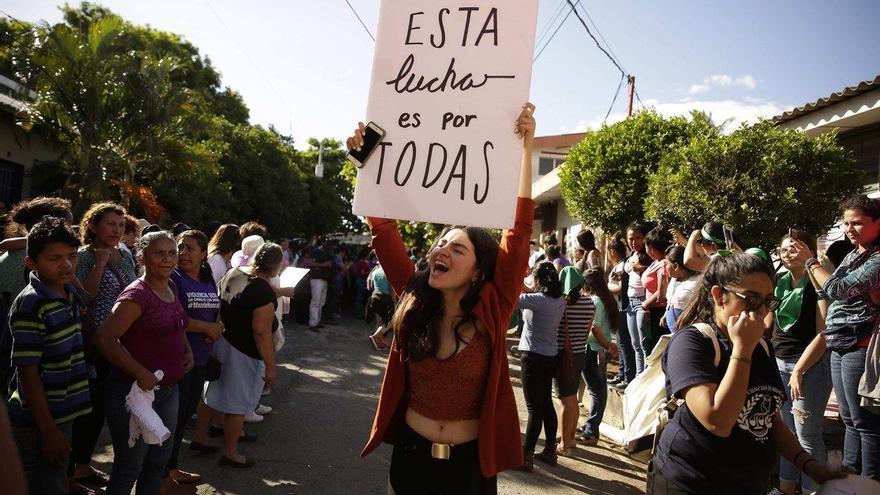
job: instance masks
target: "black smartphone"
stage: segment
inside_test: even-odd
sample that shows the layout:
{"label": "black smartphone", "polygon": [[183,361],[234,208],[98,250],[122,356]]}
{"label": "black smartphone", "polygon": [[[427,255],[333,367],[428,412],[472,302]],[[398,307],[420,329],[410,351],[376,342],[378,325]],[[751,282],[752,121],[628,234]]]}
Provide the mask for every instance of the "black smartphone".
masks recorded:
{"label": "black smartphone", "polygon": [[372,153],[378,146],[385,134],[383,129],[371,121],[365,126],[364,137],[364,143],[359,150],[350,150],[345,157],[352,162],[358,168],[363,168]]}

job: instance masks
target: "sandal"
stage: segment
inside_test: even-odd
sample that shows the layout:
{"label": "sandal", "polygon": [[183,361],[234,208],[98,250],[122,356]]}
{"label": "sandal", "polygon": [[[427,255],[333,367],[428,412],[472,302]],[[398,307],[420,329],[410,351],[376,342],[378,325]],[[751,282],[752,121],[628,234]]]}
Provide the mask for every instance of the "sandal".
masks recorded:
{"label": "sandal", "polygon": [[255,463],[253,459],[247,457],[244,462],[239,462],[231,459],[224,455],[221,455],[217,463],[221,466],[235,468],[248,468],[253,467]]}
{"label": "sandal", "polygon": [[[368,337],[372,345],[376,351],[381,351],[380,342],[377,342],[373,335],[371,335]],[[381,343],[384,344],[384,342]]]}

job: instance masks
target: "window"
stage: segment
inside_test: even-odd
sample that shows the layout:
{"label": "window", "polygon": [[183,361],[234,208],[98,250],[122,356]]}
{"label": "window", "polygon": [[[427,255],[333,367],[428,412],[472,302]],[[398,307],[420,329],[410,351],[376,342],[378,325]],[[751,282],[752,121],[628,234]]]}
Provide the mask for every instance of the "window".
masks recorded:
{"label": "window", "polygon": [[554,169],[558,167],[564,163],[564,158],[539,157],[538,175],[545,175],[549,173]]}
{"label": "window", "polygon": [[876,183],[880,174],[880,125],[876,125],[861,129],[840,136],[839,140],[839,144],[852,152],[852,156],[856,161],[868,175],[869,183]]}

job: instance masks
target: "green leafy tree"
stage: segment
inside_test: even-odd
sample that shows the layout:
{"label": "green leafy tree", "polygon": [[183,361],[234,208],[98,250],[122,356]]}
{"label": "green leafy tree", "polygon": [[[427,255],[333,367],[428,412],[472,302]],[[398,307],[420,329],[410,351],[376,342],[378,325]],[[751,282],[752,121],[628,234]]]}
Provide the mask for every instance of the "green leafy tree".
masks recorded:
{"label": "green leafy tree", "polygon": [[654,173],[663,157],[671,151],[687,143],[693,136],[718,134],[718,130],[707,117],[688,119],[684,117],[666,118],[652,111],[643,111],[626,120],[588,132],[583,140],[572,148],[565,163],[560,171],[560,184],[562,196],[569,211],[587,225],[600,227],[604,232],[613,232],[622,229],[631,222],[645,218],[644,199],[648,191],[648,178]]}
{"label": "green leafy tree", "polygon": [[657,171],[649,178],[648,195],[645,201],[647,216],[663,224],[687,229],[696,227],[707,221],[720,221],[732,226],[743,247],[760,247],[771,251],[791,226],[816,234],[822,234],[839,219],[839,204],[845,198],[861,191],[865,180],[864,174],[843,148],[839,146],[834,132],[813,138],[792,130],[777,127],[767,121],[751,126],[743,126],[729,135],[703,135],[694,137],[687,145],[679,147],[664,156]]}

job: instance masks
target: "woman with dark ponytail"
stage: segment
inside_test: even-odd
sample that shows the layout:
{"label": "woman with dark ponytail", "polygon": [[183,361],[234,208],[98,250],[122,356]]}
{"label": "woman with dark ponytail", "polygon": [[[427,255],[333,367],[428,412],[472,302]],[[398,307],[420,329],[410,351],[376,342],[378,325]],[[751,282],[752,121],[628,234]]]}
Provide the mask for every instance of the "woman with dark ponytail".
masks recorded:
{"label": "woman with dark ponytail", "polygon": [[[565,307],[562,285],[553,262],[543,261],[538,264],[533,271],[535,282],[535,292],[521,295],[518,307],[522,312],[524,324],[518,348],[521,353],[521,360],[523,391],[529,415],[523,448],[525,462],[520,470],[532,471],[534,458],[551,465],[557,465],[556,434],[558,423],[552,397],[552,383],[557,370],[557,359],[558,351],[557,342],[558,328],[562,320]],[[533,453],[543,425],[545,440],[544,450],[537,454]]]}
{"label": "woman with dark ponytail", "polygon": [[[516,123],[516,132],[522,139],[523,150],[519,168],[519,190],[513,229],[504,231],[499,245],[486,230],[475,228],[447,228],[428,254],[428,270],[417,272],[405,249],[394,219],[368,218],[373,236],[373,247],[390,283],[400,300],[391,324],[395,334],[369,441],[361,455],[367,455],[383,441],[394,444],[389,473],[390,493],[487,494],[497,493],[496,473],[522,465],[518,414],[509,375],[505,342],[510,318],[522,288],[522,278],[527,266],[534,208],[531,196],[531,160],[534,137],[534,105],[525,104]],[[364,143],[362,123],[347,143],[348,149],[359,149]]]}
{"label": "woman with dark ponytail", "polygon": [[649,467],[647,494],[730,494],[757,495],[765,493],[777,454],[782,456],[819,483],[846,475],[842,470],[830,470],[810,456],[782,420],[780,410],[786,398],[772,349],[763,337],[765,327],[763,318],[779,304],[774,295],[774,271],[769,263],[756,255],[728,253],[715,256],[705,269],[685,310],[679,319],[679,327],[662,358],[662,367],[666,377],[666,391],[669,396],[683,401],[661,434],[656,452]]}

